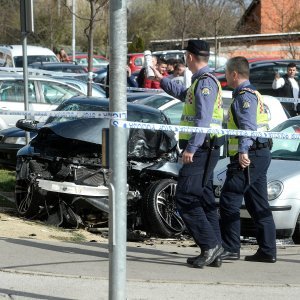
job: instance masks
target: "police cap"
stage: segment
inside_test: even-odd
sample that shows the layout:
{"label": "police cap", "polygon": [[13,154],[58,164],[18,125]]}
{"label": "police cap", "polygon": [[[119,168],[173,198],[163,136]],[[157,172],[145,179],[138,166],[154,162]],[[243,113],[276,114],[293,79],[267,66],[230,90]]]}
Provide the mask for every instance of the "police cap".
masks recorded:
{"label": "police cap", "polygon": [[201,56],[209,56],[210,54],[210,48],[209,44],[205,41],[201,40],[189,40],[188,43],[187,47],[184,49],[196,55]]}

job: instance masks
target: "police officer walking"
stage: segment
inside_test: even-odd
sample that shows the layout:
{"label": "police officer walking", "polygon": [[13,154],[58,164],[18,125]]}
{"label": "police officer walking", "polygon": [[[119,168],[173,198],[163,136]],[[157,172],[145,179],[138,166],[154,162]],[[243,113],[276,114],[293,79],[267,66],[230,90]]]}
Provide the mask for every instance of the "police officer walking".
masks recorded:
{"label": "police officer walking", "polygon": [[[221,229],[224,251],[221,255],[222,259],[229,259],[234,260],[240,258],[240,208],[244,197],[245,204],[248,211],[255,224],[257,231],[256,239],[259,246],[256,254],[244,257],[246,261],[268,262],[272,263],[276,262],[276,233],[275,226],[271,210],[268,203],[267,186],[267,171],[271,160],[270,151],[271,141],[268,139],[230,136],[228,147],[230,162],[228,166],[226,179],[221,193],[220,202]],[[228,116],[228,129],[236,129],[256,131],[264,130],[268,130],[268,117],[264,109],[262,97],[249,82],[249,65],[247,59],[243,57],[234,57],[227,62],[226,71],[226,78],[229,86],[234,87],[233,97]]]}
{"label": "police officer walking", "polygon": [[[201,250],[201,254],[196,257],[189,257],[186,262],[196,268],[202,268],[215,262],[223,251],[221,244],[221,239],[219,225],[219,218],[217,212],[212,186],[212,178],[214,168],[219,158],[220,153],[219,140],[216,136],[211,136],[204,133],[180,133],[179,140],[180,149],[184,149],[182,156],[183,165],[179,173],[177,188],[175,197],[177,208],[190,233]],[[186,62],[188,67],[193,73],[191,86],[187,89],[182,85],[178,84],[167,77],[162,78],[161,74],[154,69],[155,75],[161,82],[161,88],[171,95],[186,102],[185,103],[181,120],[181,125],[185,126],[206,127],[212,127],[221,128],[223,117],[221,87],[217,79],[211,74],[208,65],[210,50],[209,44],[204,41],[198,40],[189,40],[186,50]]]}

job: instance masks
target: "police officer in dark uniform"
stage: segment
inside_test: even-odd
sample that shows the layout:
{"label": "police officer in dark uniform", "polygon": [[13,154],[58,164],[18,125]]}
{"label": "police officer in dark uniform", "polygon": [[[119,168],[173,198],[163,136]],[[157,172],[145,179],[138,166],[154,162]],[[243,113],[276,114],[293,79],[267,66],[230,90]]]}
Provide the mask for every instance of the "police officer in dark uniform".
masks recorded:
{"label": "police officer in dark uniform", "polygon": [[[176,202],[177,208],[190,233],[201,250],[201,254],[196,257],[192,257],[188,258],[187,263],[192,265],[197,268],[202,268],[213,263],[220,255],[223,251],[221,244],[221,239],[219,225],[219,218],[217,212],[212,186],[212,177],[214,168],[219,158],[220,151],[218,143],[219,139],[215,136],[211,136],[204,133],[180,133],[179,140],[180,148],[184,150],[182,156],[183,165],[179,173],[176,195]],[[196,40],[189,40],[186,50],[186,59],[187,65],[193,74],[192,79],[192,84],[188,89],[166,77],[162,78],[160,73],[154,70],[156,78],[161,81],[161,88],[171,95],[186,102],[185,103],[180,124],[185,126],[206,127],[212,127],[221,128],[223,115],[221,91],[221,87],[217,79],[211,74],[208,65],[208,61],[210,53],[209,44],[204,41]]]}
{"label": "police officer in dark uniform", "polygon": [[[240,258],[240,209],[243,198],[247,209],[256,226],[257,232],[256,236],[259,247],[254,255],[244,257],[246,261],[250,261],[267,262],[272,263],[276,262],[276,235],[275,226],[271,210],[268,203],[267,186],[267,171],[271,160],[270,152],[271,140],[260,138],[253,139],[248,137],[239,137],[229,136],[229,141],[228,148],[230,159],[230,163],[228,166],[226,179],[221,194],[220,201],[221,231],[224,251],[221,255],[222,259],[229,259],[234,260]],[[226,73],[226,78],[229,86],[234,87],[233,96],[233,100],[230,107],[228,117],[228,129],[237,129],[255,131],[262,131],[268,129],[268,117],[264,109],[262,97],[249,82],[249,67],[247,59],[243,57],[234,57],[227,62]]]}

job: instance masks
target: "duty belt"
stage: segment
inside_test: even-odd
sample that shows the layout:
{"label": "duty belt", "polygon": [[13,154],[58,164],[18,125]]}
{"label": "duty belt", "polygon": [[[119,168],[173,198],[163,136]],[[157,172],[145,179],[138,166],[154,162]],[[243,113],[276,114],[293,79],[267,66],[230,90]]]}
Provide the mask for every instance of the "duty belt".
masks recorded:
{"label": "duty belt", "polygon": [[268,139],[268,141],[267,142],[261,143],[256,140],[255,140],[253,144],[249,149],[250,151],[253,150],[257,150],[265,148],[269,148],[271,149],[273,145],[273,143],[272,139]]}

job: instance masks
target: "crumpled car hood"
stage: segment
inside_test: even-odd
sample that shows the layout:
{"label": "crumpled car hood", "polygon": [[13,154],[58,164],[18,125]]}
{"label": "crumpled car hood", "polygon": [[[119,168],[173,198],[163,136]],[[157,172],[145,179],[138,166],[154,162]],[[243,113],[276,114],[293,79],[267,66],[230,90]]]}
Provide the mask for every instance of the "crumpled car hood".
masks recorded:
{"label": "crumpled car hood", "polygon": [[55,133],[55,134],[64,138],[77,140],[97,144],[102,144],[102,128],[109,128],[109,119],[98,119],[80,119],[58,123],[52,123],[46,124],[39,130],[37,138],[38,138],[45,132],[49,130]]}

